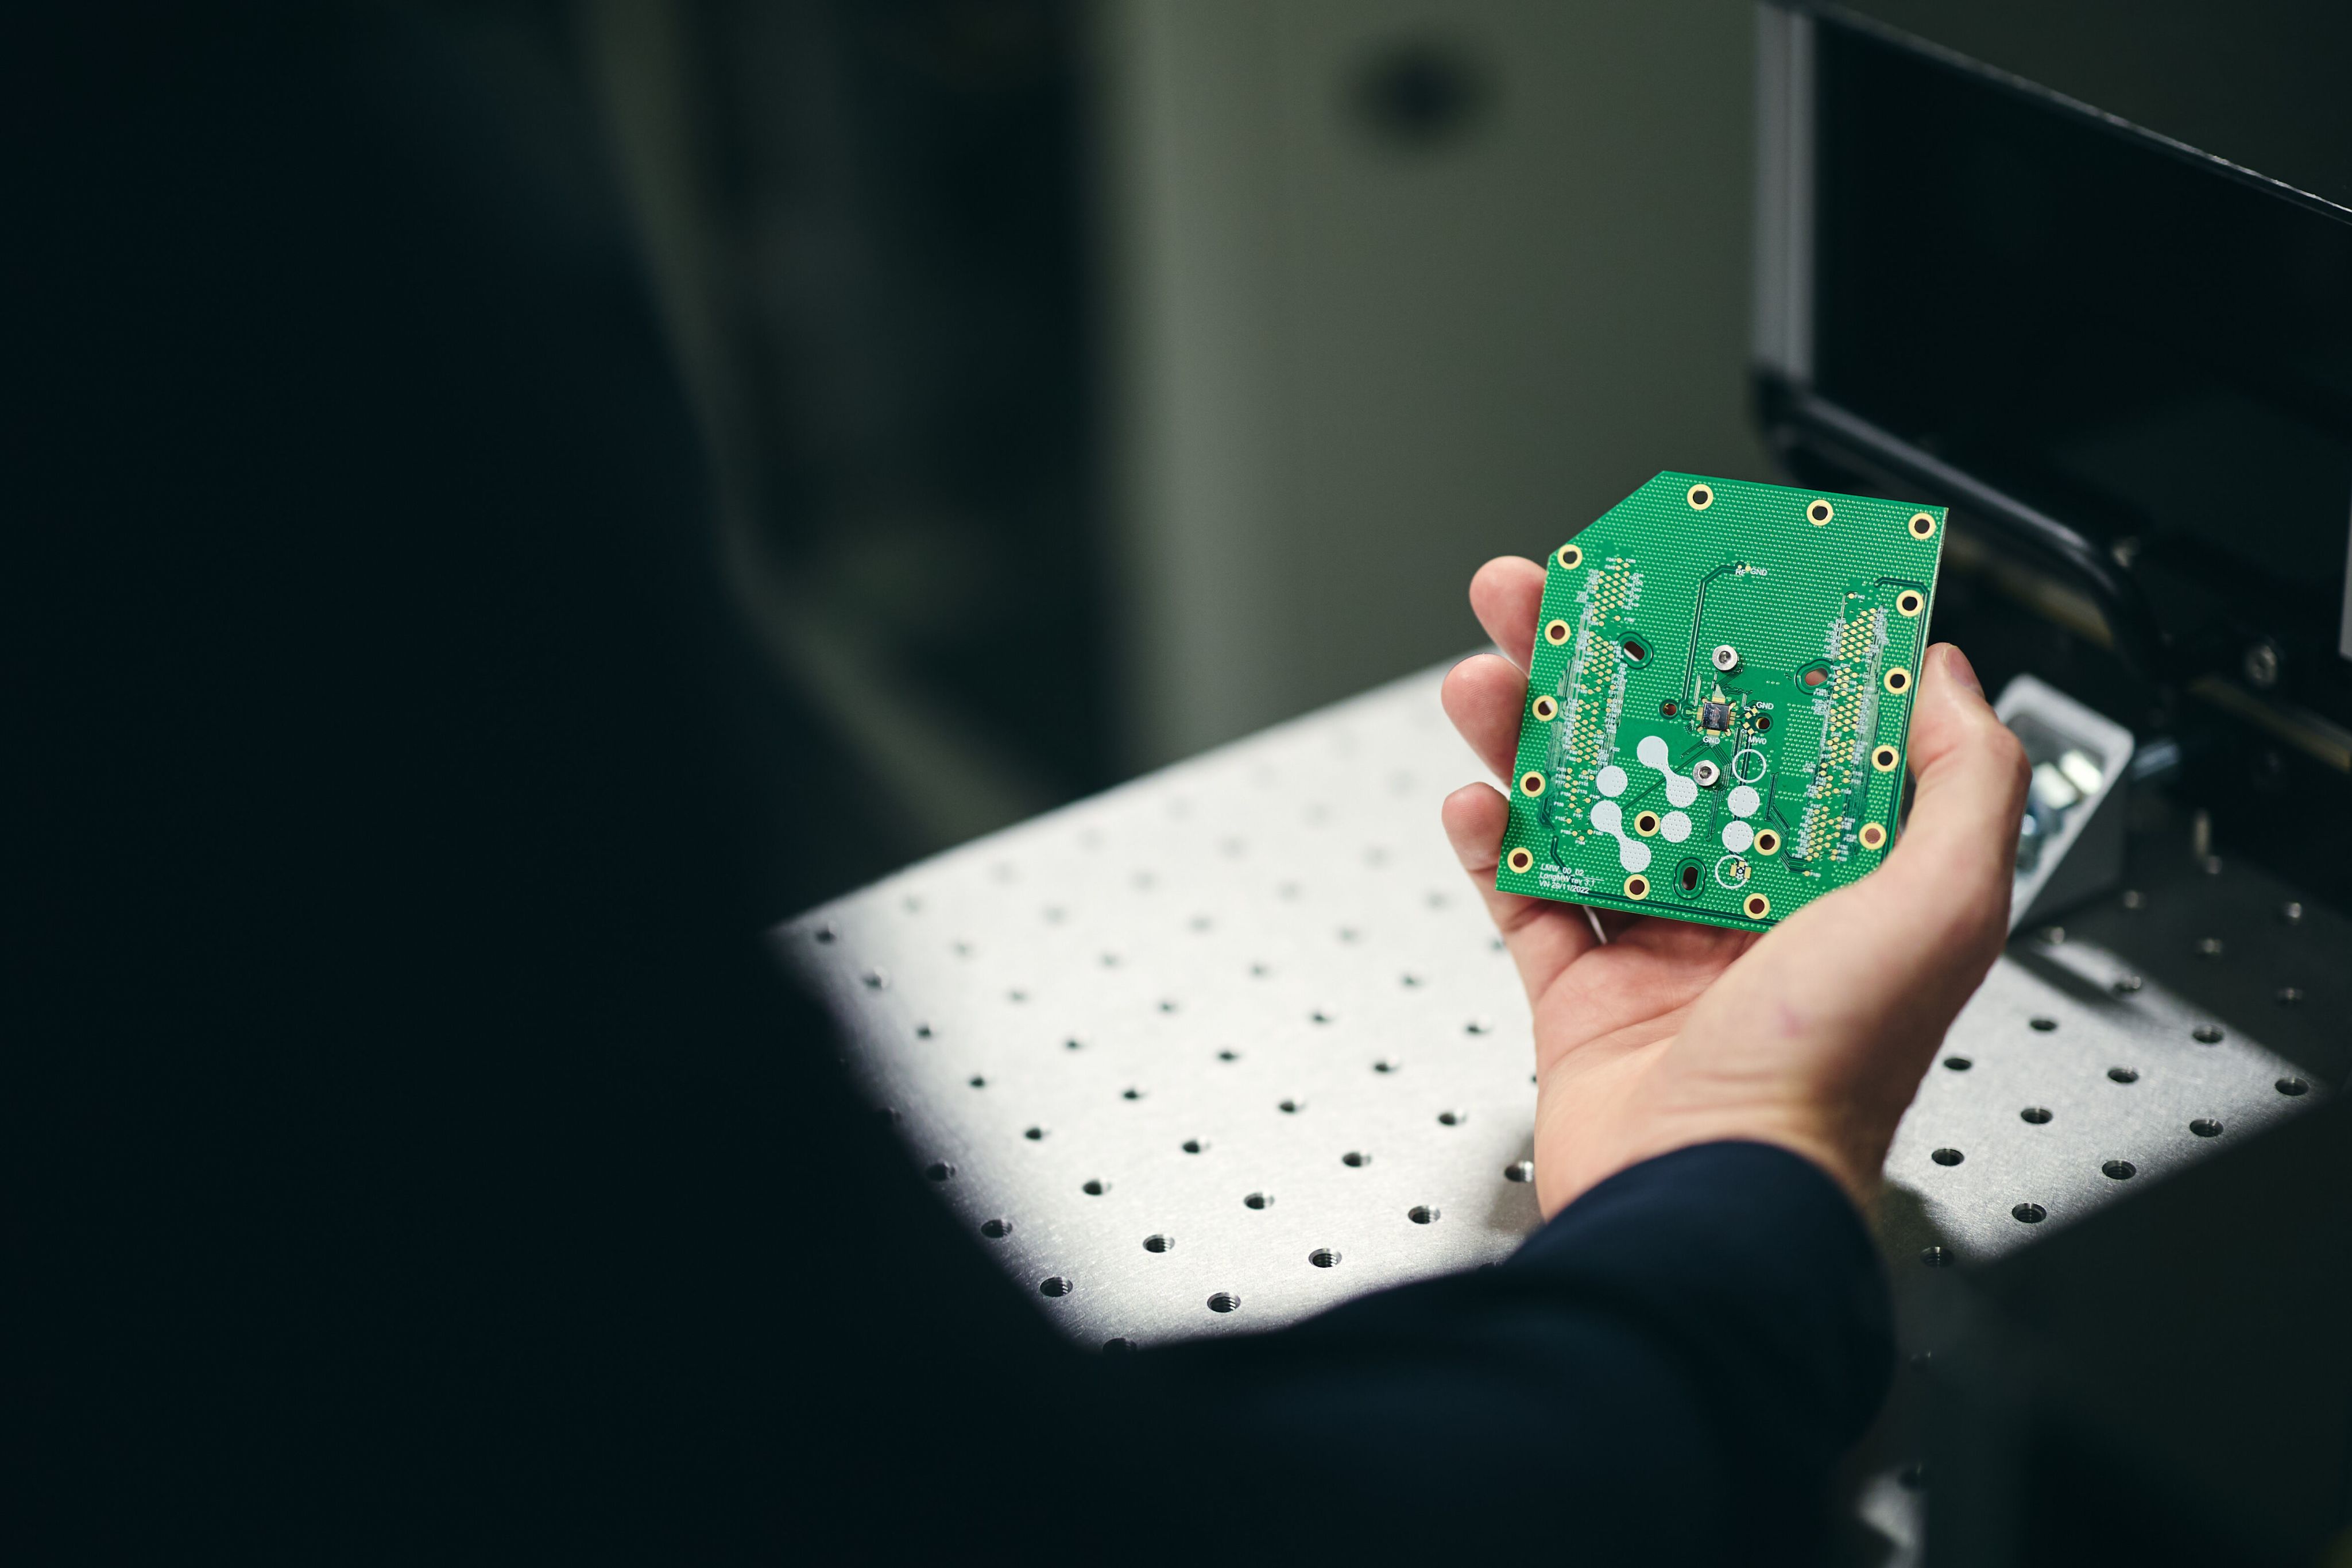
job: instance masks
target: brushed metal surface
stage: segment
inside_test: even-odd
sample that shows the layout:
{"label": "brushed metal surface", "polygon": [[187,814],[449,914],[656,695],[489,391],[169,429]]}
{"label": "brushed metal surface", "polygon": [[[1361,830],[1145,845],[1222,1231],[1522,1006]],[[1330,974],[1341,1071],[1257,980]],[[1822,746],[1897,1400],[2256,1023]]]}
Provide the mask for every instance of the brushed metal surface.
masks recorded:
{"label": "brushed metal surface", "polygon": [[[775,945],[840,1020],[854,1069],[953,1208],[1074,1339],[1145,1342],[1274,1326],[1372,1289],[1503,1258],[1538,1220],[1531,1185],[1510,1175],[1529,1155],[1534,1095],[1528,1013],[1514,971],[1436,826],[1439,800],[1485,771],[1441,716],[1433,669],[935,858],[779,926]],[[2116,933],[2021,937],[1961,1017],[1935,1068],[1895,1142],[1881,1234],[1899,1265],[1936,1243],[1963,1261],[2026,1243],[2321,1095],[2324,1082],[2213,1010],[2205,983],[2221,971],[2183,936],[2176,967],[2131,948],[2168,919],[2191,929],[2226,881],[2248,920],[2280,895],[2252,873],[2207,877],[2183,856],[2182,885],[2139,891]],[[2319,1000],[2259,1021],[2304,1029],[2306,1063],[2328,1053]],[[2344,923],[2316,911],[2292,928],[2294,941],[2343,953]],[[2254,950],[2265,963],[2303,961],[2277,943]],[[2114,1158],[2134,1164],[2128,1180],[2102,1174]],[[2299,1098],[2277,1091],[2283,1077],[2310,1083]],[[2038,1224],[2012,1217],[2021,1202],[2042,1207]]]}

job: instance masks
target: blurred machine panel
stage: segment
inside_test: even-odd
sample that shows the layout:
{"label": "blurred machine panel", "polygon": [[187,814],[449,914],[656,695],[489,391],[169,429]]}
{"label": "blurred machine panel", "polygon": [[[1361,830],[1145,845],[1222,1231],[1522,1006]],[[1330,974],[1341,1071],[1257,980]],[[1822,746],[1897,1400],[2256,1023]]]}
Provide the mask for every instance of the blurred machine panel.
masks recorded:
{"label": "blurred machine panel", "polygon": [[1766,459],[1745,405],[1750,17],[1718,0],[1566,5],[1549,0],[1115,0],[1102,7],[1106,151],[1099,175],[1108,233],[1121,613],[1111,622],[1124,672],[1117,713],[1139,763],[1166,763],[1443,658],[1463,638],[1462,584],[1491,555],[1532,552],[1565,516],[1591,518],[1668,464],[1761,478]]}

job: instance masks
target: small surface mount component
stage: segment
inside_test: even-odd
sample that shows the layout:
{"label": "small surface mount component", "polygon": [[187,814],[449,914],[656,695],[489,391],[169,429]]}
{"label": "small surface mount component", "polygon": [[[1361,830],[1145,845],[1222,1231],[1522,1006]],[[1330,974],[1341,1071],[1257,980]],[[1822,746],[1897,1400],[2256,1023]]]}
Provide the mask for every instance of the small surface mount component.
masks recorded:
{"label": "small surface mount component", "polygon": [[1944,507],[1664,472],[1612,508],[1549,556],[1497,887],[1505,891],[1738,928],[1763,929],[1882,862],[1896,821],[1915,679],[1925,647],[1944,534]]}

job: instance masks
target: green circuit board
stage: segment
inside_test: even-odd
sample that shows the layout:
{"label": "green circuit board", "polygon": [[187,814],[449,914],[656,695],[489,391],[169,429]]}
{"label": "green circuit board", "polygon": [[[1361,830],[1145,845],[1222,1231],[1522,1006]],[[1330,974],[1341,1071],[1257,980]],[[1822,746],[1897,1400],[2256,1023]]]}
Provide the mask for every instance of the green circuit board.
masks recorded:
{"label": "green circuit board", "polygon": [[1944,539],[1944,507],[1663,472],[1549,554],[1496,886],[1503,891],[1736,928],[1762,929],[1875,868],[1892,844],[1906,769],[1909,722]]}

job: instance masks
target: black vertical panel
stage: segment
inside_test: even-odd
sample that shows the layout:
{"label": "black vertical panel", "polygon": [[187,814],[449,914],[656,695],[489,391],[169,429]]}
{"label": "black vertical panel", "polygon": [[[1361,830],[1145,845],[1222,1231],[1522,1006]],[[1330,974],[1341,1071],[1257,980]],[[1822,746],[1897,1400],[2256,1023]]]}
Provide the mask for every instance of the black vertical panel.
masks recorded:
{"label": "black vertical panel", "polygon": [[2306,658],[2333,656],[2352,507],[2352,227],[2316,205],[1987,76],[1836,26],[1822,27],[1816,369],[1824,395],[2109,542],[2133,539],[2148,591],[2177,632],[2221,622],[2287,640]]}

